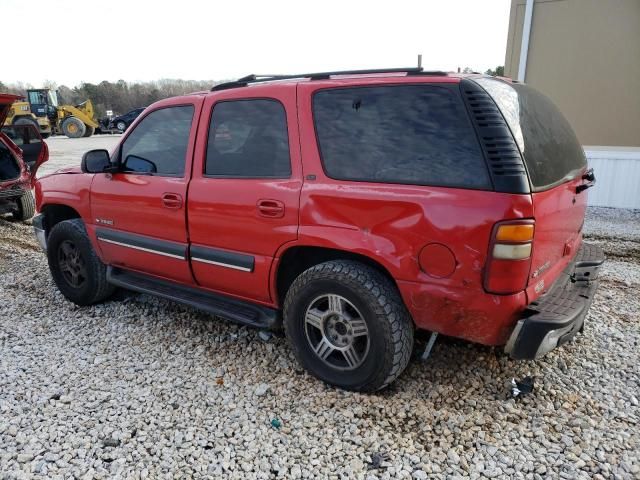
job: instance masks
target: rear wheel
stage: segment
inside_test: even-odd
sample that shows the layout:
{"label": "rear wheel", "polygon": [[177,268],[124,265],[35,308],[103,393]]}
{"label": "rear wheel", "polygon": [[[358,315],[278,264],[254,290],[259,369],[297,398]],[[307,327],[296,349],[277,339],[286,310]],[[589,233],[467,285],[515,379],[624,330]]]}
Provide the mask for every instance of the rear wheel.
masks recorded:
{"label": "rear wheel", "polygon": [[84,137],[89,137],[93,135],[95,131],[95,128],[91,126],[85,125],[85,132],[83,136]]}
{"label": "rear wheel", "polygon": [[86,126],[81,120],[76,117],[71,116],[65,119],[62,123],[62,130],[65,135],[70,138],[79,138],[84,136],[86,131]]}
{"label": "rear wheel", "polygon": [[116,127],[120,132],[124,132],[126,130],[127,126],[127,124],[123,121],[119,121],[116,123]]}
{"label": "rear wheel", "polygon": [[30,117],[22,116],[13,122],[13,125],[29,125],[34,126],[39,132],[39,125],[36,120]]}
{"label": "rear wheel", "polygon": [[390,280],[371,267],[354,261],[331,261],[314,266],[307,270],[296,279],[287,293],[284,306],[284,323],[286,334],[299,361],[309,372],[328,383],[348,390],[365,391],[374,391],[385,387],[397,378],[407,366],[413,346],[413,324],[396,288]]}
{"label": "rear wheel", "polygon": [[87,234],[83,221],[79,218],[60,222],[53,227],[49,235],[47,243],[47,254],[49,266],[53,279],[61,293],[69,300],[81,306],[90,305],[102,301],[111,296],[116,288],[107,282],[106,275],[106,267],[97,256]]}
{"label": "rear wheel", "polygon": [[17,209],[13,214],[13,219],[20,221],[24,221],[30,219],[34,216],[35,212],[35,203],[33,195],[30,191],[26,191],[22,196],[16,199],[16,203]]}

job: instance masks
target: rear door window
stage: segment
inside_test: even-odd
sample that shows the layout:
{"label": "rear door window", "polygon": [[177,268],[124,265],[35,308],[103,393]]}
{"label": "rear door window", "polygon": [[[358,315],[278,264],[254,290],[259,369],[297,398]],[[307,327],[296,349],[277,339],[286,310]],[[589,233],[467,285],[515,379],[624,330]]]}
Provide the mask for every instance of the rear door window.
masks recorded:
{"label": "rear door window", "polygon": [[587,164],[583,149],[569,123],[551,100],[530,86],[522,84],[510,84],[494,79],[484,78],[476,80],[492,97],[506,120],[522,153],[534,190],[540,191],[576,177]]}
{"label": "rear door window", "polygon": [[491,183],[483,155],[457,88],[431,85],[402,85],[320,90],[313,97],[314,122],[325,172],[331,178],[343,180],[491,189]]}
{"label": "rear door window", "polygon": [[291,166],[289,152],[289,143],[285,110],[282,104],[273,99],[249,99],[243,100],[223,101],[215,105],[212,114],[208,139],[205,175],[224,177],[251,178],[288,178],[291,174]]}

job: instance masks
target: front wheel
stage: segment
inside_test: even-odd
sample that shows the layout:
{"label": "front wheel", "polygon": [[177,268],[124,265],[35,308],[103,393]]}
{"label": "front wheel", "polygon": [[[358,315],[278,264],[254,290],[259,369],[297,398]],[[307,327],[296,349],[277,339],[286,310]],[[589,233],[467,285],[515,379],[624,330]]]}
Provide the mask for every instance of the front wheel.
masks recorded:
{"label": "front wheel", "polygon": [[384,388],[398,377],[408,364],[413,346],[413,325],[410,317],[395,286],[391,281],[376,270],[359,262],[339,260],[326,262],[312,267],[301,274],[293,283],[286,296],[284,307],[284,324],[286,333],[298,360],[309,372],[326,382],[344,389],[369,392]]}
{"label": "front wheel", "polygon": [[116,127],[120,132],[124,132],[126,130],[127,126],[127,124],[123,121],[119,121],[118,123],[117,121]]}
{"label": "front wheel", "polygon": [[84,123],[79,119],[72,116],[65,119],[62,123],[61,127],[63,132],[67,137],[72,138],[79,138],[83,137],[86,132],[86,127]]}
{"label": "front wheel", "polygon": [[85,125],[85,132],[83,135],[83,137],[91,137],[95,132],[95,128],[91,126]]}
{"label": "front wheel", "polygon": [[106,275],[106,267],[97,256],[87,234],[83,221],[79,218],[60,222],[53,227],[48,237],[47,246],[48,263],[53,279],[61,293],[69,300],[78,305],[85,306],[100,302],[111,296],[116,288],[107,282]]}

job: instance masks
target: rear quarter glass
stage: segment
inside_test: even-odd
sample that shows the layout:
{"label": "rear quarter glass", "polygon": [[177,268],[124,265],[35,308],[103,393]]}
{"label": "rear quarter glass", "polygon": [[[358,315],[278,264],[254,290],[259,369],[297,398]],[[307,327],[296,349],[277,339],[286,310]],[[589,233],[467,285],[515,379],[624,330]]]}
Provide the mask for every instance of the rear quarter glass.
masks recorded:
{"label": "rear quarter glass", "polygon": [[505,118],[523,156],[534,192],[544,190],[576,177],[587,164],[584,152],[570,124],[550,99],[530,86],[523,84],[510,84],[500,80],[488,78],[482,78],[474,80],[486,90],[494,100]]}
{"label": "rear quarter glass", "polygon": [[392,85],[326,89],[316,92],[313,97],[313,110],[315,127],[324,170],[332,179],[369,182],[455,187],[490,190],[492,186],[484,158],[463,102],[457,85],[422,85]]}

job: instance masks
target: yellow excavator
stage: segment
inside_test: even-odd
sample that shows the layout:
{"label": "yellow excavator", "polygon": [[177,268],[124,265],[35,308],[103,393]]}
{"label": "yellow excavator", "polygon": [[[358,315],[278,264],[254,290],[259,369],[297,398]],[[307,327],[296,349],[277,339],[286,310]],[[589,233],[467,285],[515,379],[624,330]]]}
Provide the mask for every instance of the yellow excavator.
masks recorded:
{"label": "yellow excavator", "polygon": [[31,124],[37,127],[44,139],[53,134],[63,134],[70,138],[90,137],[98,126],[94,116],[93,106],[90,99],[76,106],[68,105],[58,105],[57,92],[50,89],[28,89],[26,101],[18,101],[13,104],[5,121],[5,125]]}

